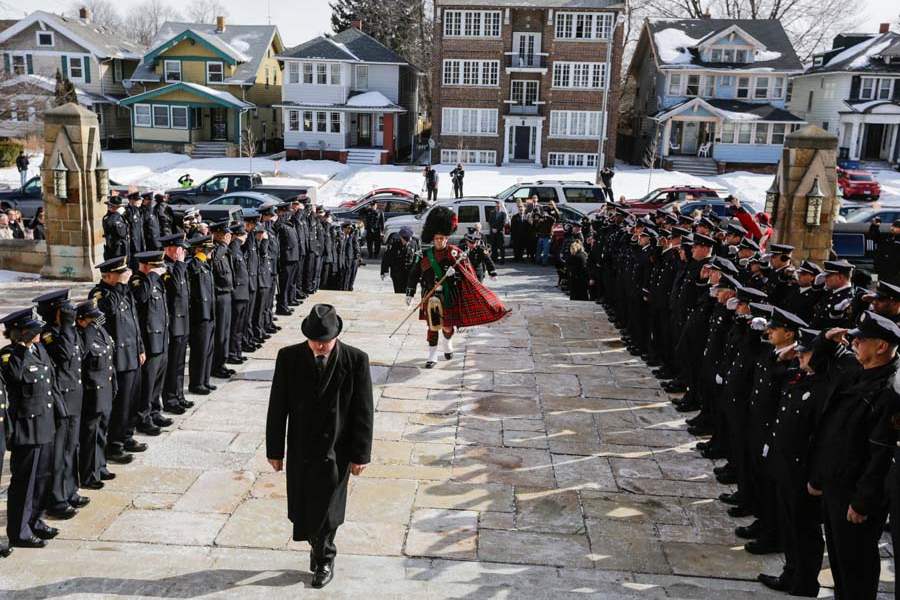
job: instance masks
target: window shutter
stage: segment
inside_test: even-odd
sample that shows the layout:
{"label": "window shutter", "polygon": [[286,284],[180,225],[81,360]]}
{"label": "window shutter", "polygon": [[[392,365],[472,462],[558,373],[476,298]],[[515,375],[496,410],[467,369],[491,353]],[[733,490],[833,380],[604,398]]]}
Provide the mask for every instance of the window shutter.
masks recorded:
{"label": "window shutter", "polygon": [[27,74],[33,74],[34,72],[33,67],[33,63],[32,54],[26,54],[26,65],[27,69],[26,70]]}
{"label": "window shutter", "polygon": [[84,56],[83,60],[84,80],[86,84],[91,84],[91,71],[90,67],[91,63],[90,56]]}
{"label": "window shutter", "polygon": [[11,73],[11,57],[9,53],[5,53],[3,54],[4,62],[4,71],[7,73]]}
{"label": "window shutter", "polygon": [[851,99],[855,99],[859,98],[860,89],[861,85],[861,77],[857,75],[852,77],[851,81],[850,96]]}
{"label": "window shutter", "polygon": [[61,73],[63,78],[66,79],[68,78],[68,61],[67,56],[63,55],[61,58]]}

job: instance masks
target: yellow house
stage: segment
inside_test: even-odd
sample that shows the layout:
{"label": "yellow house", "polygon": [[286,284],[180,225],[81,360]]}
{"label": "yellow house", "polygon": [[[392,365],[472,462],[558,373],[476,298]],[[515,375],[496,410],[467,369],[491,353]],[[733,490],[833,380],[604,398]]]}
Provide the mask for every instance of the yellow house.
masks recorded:
{"label": "yellow house", "polygon": [[132,151],[170,151],[187,153],[197,157],[232,156],[246,154],[251,143],[257,152],[279,151],[282,146],[280,112],[274,105],[280,104],[282,76],[276,57],[284,48],[276,26],[226,25],[224,17],[218,17],[215,24],[165,22],[134,73],[125,83],[130,95],[119,103],[131,110]]}

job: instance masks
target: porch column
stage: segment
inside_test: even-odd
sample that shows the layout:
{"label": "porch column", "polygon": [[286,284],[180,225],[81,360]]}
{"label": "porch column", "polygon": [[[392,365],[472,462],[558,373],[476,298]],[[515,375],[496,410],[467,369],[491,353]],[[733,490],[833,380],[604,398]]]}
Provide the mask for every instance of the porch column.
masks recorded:
{"label": "porch column", "polygon": [[854,121],[852,124],[851,138],[850,143],[848,159],[853,160],[858,160],[860,155],[859,148],[859,140],[861,127],[859,121]]}
{"label": "porch column", "polygon": [[504,165],[508,164],[509,160],[508,154],[509,142],[510,128],[508,119],[504,119],[504,134],[503,155],[503,159],[502,164]]}
{"label": "porch column", "polygon": [[659,153],[659,157],[663,157],[668,156],[669,152],[669,147],[671,132],[671,119],[667,119],[664,126],[663,131],[663,138],[661,148]]}
{"label": "porch column", "polygon": [[395,148],[394,131],[394,114],[386,113],[383,116],[383,147],[388,153],[388,160],[393,161]]}
{"label": "porch column", "polygon": [[541,154],[542,142],[543,122],[538,122],[533,128],[533,135],[536,136],[534,164],[537,166],[542,166]]}

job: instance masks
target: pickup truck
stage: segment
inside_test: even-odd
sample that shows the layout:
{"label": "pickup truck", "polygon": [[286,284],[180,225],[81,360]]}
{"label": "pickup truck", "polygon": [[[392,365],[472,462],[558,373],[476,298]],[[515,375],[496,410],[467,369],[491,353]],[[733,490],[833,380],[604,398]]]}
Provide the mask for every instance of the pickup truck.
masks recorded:
{"label": "pickup truck", "polygon": [[[5,210],[9,208],[16,208],[21,212],[24,219],[29,220],[34,216],[39,208],[43,206],[42,190],[40,176],[35,176],[27,180],[24,187],[10,190],[0,190],[0,210]],[[110,180],[110,189],[118,191],[122,195],[128,194],[129,190],[145,191],[145,188],[123,184]]]}
{"label": "pickup truck", "polygon": [[178,188],[166,190],[172,205],[189,205],[204,204],[227,193],[253,191],[268,194],[286,201],[303,194],[315,201],[316,188],[312,186],[288,186],[264,185],[260,173],[233,173],[220,173],[213,176],[198,185],[185,188]]}

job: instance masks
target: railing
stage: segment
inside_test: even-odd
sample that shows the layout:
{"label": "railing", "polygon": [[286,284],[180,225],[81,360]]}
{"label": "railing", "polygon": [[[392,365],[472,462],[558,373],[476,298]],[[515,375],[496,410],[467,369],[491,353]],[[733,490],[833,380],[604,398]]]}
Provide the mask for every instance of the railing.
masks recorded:
{"label": "railing", "polygon": [[536,68],[547,69],[547,53],[520,54],[517,52],[506,52],[506,67],[511,68]]}
{"label": "railing", "polygon": [[506,108],[506,115],[542,115],[544,103],[540,101],[530,104],[524,104],[512,101],[513,100],[505,100]]}

